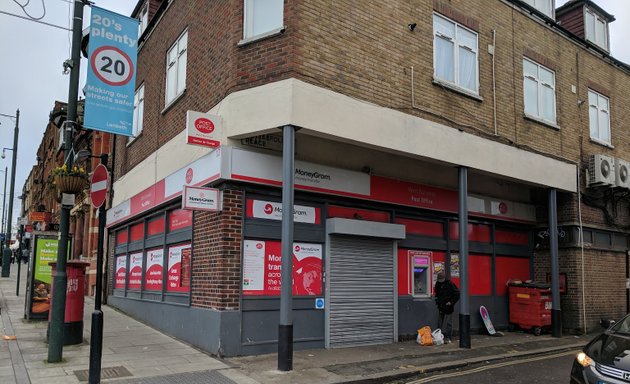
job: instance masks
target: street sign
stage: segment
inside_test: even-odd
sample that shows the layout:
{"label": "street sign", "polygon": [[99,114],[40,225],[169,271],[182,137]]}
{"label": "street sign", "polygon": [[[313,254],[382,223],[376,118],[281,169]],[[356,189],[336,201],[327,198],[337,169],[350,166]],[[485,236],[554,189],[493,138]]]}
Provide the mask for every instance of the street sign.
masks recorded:
{"label": "street sign", "polygon": [[92,205],[96,208],[100,208],[105,201],[108,185],[108,173],[107,169],[103,164],[99,164],[94,171],[91,178],[90,196],[92,201]]}
{"label": "street sign", "polygon": [[86,128],[128,136],[133,136],[133,120],[136,68],[138,32],[138,19],[131,18],[97,7],[91,6],[90,35],[88,59],[87,78],[85,89],[85,101],[84,124]]}

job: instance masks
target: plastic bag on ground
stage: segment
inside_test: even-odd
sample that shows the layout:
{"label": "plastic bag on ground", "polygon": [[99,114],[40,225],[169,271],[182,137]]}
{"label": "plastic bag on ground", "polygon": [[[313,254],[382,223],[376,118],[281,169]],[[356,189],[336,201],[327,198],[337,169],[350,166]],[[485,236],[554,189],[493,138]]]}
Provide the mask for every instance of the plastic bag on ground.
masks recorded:
{"label": "plastic bag on ground", "polygon": [[444,344],[444,337],[441,331],[439,328],[432,332],[432,341],[434,345],[440,345]]}
{"label": "plastic bag on ground", "polygon": [[425,326],[419,329],[418,328],[417,343],[424,346],[428,346],[433,345],[432,335],[430,326]]}

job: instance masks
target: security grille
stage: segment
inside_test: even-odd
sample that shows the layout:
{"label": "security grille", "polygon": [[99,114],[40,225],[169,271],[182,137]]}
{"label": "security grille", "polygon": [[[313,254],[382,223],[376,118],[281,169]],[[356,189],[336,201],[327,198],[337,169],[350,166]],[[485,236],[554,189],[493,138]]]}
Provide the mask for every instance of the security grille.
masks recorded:
{"label": "security grille", "polygon": [[387,344],[394,342],[395,313],[394,267],[393,240],[344,236],[331,236],[328,276],[329,282],[329,346],[333,348],[377,344]]}

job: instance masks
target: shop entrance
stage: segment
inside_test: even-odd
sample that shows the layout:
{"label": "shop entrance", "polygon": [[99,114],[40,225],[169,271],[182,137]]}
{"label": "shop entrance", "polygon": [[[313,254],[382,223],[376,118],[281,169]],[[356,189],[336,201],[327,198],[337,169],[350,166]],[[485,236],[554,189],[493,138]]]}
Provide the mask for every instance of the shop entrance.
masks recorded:
{"label": "shop entrance", "polygon": [[397,340],[396,315],[397,308],[395,278],[396,274],[395,249],[396,243],[393,239],[342,235],[331,235],[329,239],[329,247],[327,269],[327,287],[326,348],[334,348],[376,344],[389,344]]}

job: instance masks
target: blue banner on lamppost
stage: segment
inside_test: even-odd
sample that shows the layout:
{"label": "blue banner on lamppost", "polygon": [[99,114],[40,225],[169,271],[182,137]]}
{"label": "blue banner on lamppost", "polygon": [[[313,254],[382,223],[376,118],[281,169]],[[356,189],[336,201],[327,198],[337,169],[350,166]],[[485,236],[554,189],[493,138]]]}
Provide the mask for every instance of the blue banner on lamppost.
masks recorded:
{"label": "blue banner on lamppost", "polygon": [[89,61],[86,88],[84,126],[90,129],[128,136],[132,136],[133,128],[134,97],[136,68],[138,29],[138,20],[120,15],[93,5],[91,14],[89,50],[88,59]]}

